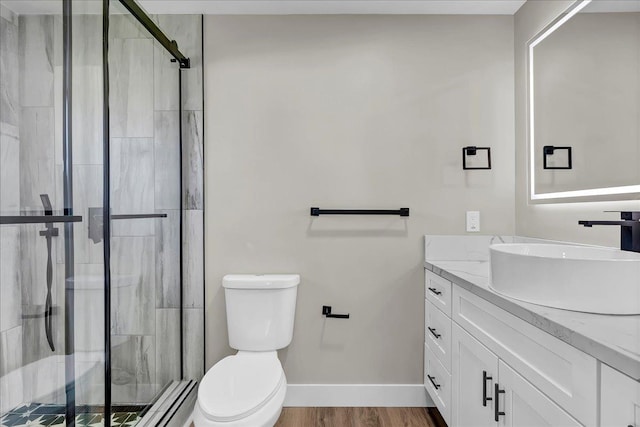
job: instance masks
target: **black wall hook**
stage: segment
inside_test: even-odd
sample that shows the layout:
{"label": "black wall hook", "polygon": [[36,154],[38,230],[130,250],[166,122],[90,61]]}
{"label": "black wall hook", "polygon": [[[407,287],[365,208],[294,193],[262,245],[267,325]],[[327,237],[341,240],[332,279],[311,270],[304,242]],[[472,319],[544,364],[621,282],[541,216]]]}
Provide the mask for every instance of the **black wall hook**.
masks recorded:
{"label": "black wall hook", "polygon": [[322,309],[322,315],[323,315],[328,318],[335,318],[348,319],[350,318],[350,314],[331,314],[332,308],[331,306],[323,306]]}

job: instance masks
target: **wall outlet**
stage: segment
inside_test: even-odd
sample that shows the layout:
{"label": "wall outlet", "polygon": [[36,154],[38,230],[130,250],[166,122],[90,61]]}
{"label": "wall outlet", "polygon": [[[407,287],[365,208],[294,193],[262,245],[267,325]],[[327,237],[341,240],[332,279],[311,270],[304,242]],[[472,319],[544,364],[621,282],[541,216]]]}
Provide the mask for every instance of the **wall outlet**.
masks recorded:
{"label": "wall outlet", "polygon": [[480,211],[466,211],[466,232],[480,232]]}

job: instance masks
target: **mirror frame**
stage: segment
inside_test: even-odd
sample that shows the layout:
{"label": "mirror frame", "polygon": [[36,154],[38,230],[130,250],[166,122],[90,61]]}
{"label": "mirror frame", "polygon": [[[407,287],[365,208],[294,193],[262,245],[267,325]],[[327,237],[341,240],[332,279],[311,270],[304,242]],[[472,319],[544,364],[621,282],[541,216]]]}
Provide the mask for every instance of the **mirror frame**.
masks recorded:
{"label": "mirror frame", "polygon": [[587,189],[544,193],[536,193],[535,186],[535,137],[534,126],[535,122],[534,113],[534,81],[533,77],[534,65],[534,47],[536,46],[590,3],[593,0],[577,0],[572,4],[527,43],[527,63],[526,67],[527,91],[527,145],[528,165],[529,199],[531,203],[550,203],[619,200],[640,199],[640,185],[633,185],[614,187],[591,188]]}

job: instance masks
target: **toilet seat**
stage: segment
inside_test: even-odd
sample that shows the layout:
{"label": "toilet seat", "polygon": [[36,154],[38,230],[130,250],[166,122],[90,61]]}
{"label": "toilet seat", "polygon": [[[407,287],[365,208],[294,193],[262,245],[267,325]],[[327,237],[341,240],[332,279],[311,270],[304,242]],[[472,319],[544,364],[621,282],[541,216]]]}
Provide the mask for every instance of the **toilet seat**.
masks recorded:
{"label": "toilet seat", "polygon": [[239,420],[245,418],[258,411],[269,402],[280,389],[286,380],[276,352],[247,352],[241,351],[235,355],[224,358],[210,369],[205,375],[201,382],[198,392],[198,404],[204,416],[211,421],[228,422]]}

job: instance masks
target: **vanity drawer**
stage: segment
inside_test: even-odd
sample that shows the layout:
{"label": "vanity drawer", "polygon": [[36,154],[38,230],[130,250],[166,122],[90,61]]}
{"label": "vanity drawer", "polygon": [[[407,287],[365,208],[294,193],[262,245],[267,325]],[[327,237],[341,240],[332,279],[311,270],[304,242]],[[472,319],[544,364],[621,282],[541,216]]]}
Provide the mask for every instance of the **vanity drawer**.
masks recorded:
{"label": "vanity drawer", "polygon": [[452,319],[521,375],[584,425],[589,426],[597,425],[597,363],[596,359],[470,292],[458,286],[454,286]]}
{"label": "vanity drawer", "polygon": [[452,286],[451,282],[441,277],[430,271],[425,269],[425,291],[426,299],[431,302],[444,313],[448,316],[451,316],[451,298]]}
{"label": "vanity drawer", "polygon": [[451,336],[452,326],[451,319],[434,306],[430,301],[425,300],[425,342],[431,351],[441,362],[448,372],[451,372]]}
{"label": "vanity drawer", "polygon": [[424,351],[424,385],[446,423],[450,426],[451,412],[450,404],[451,400],[451,376],[448,371],[444,368],[440,362],[425,344]]}

